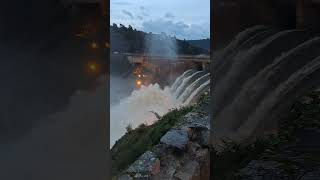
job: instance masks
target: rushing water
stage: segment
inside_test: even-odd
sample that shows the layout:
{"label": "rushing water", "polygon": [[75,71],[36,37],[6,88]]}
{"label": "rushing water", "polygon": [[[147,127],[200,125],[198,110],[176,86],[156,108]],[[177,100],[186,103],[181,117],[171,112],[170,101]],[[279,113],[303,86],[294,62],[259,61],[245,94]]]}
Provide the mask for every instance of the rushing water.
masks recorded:
{"label": "rushing water", "polygon": [[253,140],[258,136],[262,136],[267,133],[274,133],[277,128],[277,121],[290,110],[290,108],[295,99],[314,88],[319,87],[320,63],[320,38],[316,35],[306,31],[298,30],[287,30],[281,31],[260,26],[256,26],[248,29],[242,32],[219,54],[215,57],[214,76],[215,80],[212,97],[215,101],[212,105],[213,123],[214,139],[213,143],[218,145],[220,138],[227,138],[236,141],[248,142],[248,140]]}
{"label": "rushing water", "polygon": [[170,109],[185,106],[191,103],[198,94],[209,88],[209,84],[210,76],[208,72],[189,70],[178,77],[172,85],[163,89],[157,84],[151,84],[148,86],[143,86],[138,90],[133,91],[130,96],[122,98],[118,104],[111,105],[110,142],[111,148],[117,140],[126,133],[126,127],[130,124],[132,128],[135,128],[141,124],[145,124],[149,125],[155,122],[157,119],[152,112],[156,112],[160,115],[167,113]]}

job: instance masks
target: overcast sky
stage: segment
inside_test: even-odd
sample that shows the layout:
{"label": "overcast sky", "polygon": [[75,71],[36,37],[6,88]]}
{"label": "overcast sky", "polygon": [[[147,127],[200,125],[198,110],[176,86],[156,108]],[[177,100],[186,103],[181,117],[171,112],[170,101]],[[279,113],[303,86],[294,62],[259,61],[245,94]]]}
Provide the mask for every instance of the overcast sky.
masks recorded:
{"label": "overcast sky", "polygon": [[159,33],[164,32],[169,35],[175,36],[180,39],[200,39],[209,38],[210,34],[210,0],[110,0],[111,5],[110,9],[111,13],[111,23],[122,24],[126,26],[130,25],[134,28],[148,32]]}

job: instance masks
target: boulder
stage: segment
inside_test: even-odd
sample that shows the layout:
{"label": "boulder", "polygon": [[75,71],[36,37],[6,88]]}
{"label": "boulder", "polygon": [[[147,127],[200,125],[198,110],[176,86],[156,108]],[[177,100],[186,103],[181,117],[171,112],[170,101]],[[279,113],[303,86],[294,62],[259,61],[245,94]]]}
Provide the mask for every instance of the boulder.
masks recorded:
{"label": "boulder", "polygon": [[160,139],[160,142],[167,145],[171,147],[173,147],[179,150],[185,150],[187,145],[188,141],[189,140],[187,131],[183,130],[173,129],[169,131]]}
{"label": "boulder", "polygon": [[174,176],[176,178],[180,180],[200,180],[200,167],[198,162],[191,160],[187,160],[181,168],[177,170]]}
{"label": "boulder", "polygon": [[188,150],[188,153],[191,157],[195,157],[197,152],[201,147],[197,142],[189,141],[187,146]]}
{"label": "boulder", "polygon": [[156,175],[152,177],[152,180],[175,180],[174,175],[176,171],[176,169],[179,169],[181,162],[181,160],[173,154],[171,153],[169,153],[161,157],[161,171]]}
{"label": "boulder", "polygon": [[127,173],[130,174],[136,178],[149,177],[156,174],[160,172],[160,161],[153,152],[149,151],[148,151],[143,154],[127,169]]}
{"label": "boulder", "polygon": [[181,128],[185,128],[202,129],[210,129],[210,120],[209,116],[207,116],[201,117],[198,113],[194,112],[191,112],[184,116],[184,117],[181,122],[177,125],[177,127],[183,129]]}

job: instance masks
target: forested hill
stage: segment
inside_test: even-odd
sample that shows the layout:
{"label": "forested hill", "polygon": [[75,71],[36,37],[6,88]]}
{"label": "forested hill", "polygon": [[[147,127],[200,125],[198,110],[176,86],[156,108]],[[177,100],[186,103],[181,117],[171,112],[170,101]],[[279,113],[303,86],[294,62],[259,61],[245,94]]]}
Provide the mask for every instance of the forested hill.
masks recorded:
{"label": "forested hill", "polygon": [[113,24],[110,28],[110,38],[111,52],[130,53],[150,53],[150,48],[152,48],[152,53],[161,54],[165,54],[169,51],[175,51],[179,54],[188,54],[192,55],[205,54],[209,54],[208,50],[192,45],[186,40],[180,40],[162,33],[163,34],[158,34],[148,33],[134,29],[130,25],[126,27],[120,24],[120,25]]}
{"label": "forested hill", "polygon": [[194,46],[197,47],[204,49],[208,51],[210,50],[210,40],[208,37],[207,39],[193,40],[188,40],[188,44],[189,43]]}

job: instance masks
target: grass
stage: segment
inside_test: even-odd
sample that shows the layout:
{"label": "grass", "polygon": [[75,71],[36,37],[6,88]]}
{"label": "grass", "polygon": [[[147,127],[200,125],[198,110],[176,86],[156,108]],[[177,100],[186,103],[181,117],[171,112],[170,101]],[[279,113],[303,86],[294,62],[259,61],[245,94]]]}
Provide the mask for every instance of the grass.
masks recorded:
{"label": "grass", "polygon": [[115,176],[122,172],[124,170],[138,158],[142,154],[146,151],[151,149],[155,145],[159,143],[161,137],[169,130],[185,115],[193,110],[193,105],[188,107],[183,107],[179,109],[173,109],[152,125],[149,126],[141,125],[137,128],[129,131],[120,139],[114,145],[111,150],[112,160],[112,175]]}

